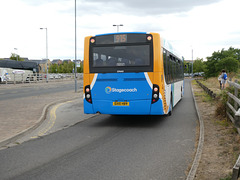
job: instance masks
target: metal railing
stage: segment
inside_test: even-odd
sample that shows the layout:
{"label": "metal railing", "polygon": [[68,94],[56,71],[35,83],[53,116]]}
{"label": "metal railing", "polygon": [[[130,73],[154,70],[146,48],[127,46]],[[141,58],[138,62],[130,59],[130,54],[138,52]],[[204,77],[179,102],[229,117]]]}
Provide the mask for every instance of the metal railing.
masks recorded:
{"label": "metal railing", "polygon": [[[2,81],[1,84],[11,84],[28,83],[46,83],[47,81],[48,80],[48,82],[53,82],[62,81],[71,80],[75,79],[75,74],[71,73],[65,73],[63,74],[48,74],[48,79],[47,78],[47,74],[28,74],[30,75],[22,74],[15,74],[10,77],[12,78],[6,78],[5,81]],[[83,74],[81,73],[77,73],[76,75],[77,79],[83,79]]]}

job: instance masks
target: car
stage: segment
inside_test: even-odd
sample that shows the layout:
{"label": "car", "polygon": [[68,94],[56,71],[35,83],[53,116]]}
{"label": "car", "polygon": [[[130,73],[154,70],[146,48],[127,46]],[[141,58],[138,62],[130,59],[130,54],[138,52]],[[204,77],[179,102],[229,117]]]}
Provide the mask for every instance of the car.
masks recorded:
{"label": "car", "polygon": [[204,72],[197,72],[193,74],[193,77],[203,77],[204,76]]}

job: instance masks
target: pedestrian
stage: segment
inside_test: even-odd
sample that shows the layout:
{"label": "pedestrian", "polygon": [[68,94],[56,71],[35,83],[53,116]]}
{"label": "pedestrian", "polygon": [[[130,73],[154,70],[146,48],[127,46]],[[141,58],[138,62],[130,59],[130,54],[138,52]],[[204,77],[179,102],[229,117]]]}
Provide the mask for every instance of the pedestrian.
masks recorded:
{"label": "pedestrian", "polygon": [[222,89],[226,88],[225,87],[225,86],[227,79],[227,74],[225,70],[223,68],[221,76],[222,78],[221,82],[222,84]]}
{"label": "pedestrian", "polygon": [[222,89],[222,73],[220,73],[218,77],[218,80],[220,85],[220,89]]}

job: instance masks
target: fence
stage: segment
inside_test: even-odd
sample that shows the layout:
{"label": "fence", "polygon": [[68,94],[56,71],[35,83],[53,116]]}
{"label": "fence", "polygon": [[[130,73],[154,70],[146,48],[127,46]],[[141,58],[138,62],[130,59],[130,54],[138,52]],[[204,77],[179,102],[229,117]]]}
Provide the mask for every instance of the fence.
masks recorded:
{"label": "fence", "polygon": [[[229,85],[234,87],[234,94],[227,92],[228,98],[227,104],[227,108],[226,112],[229,119],[230,119],[237,129],[237,130],[240,135],[240,101],[238,98],[238,90],[240,89],[240,85],[236,82],[238,81],[232,82],[233,81],[228,81]],[[233,168],[233,171],[232,180],[237,180],[239,176],[240,169],[240,154],[238,158],[238,159]]]}
{"label": "fence", "polygon": [[[60,81],[71,80],[75,78],[75,74],[71,73],[67,74],[31,74],[27,75],[19,74],[15,74],[10,78],[9,78],[2,82],[2,84],[9,84],[26,83],[41,83],[50,82],[55,81],[53,82]],[[83,74],[81,73],[77,73],[76,75],[77,79],[81,79],[83,78]]]}
{"label": "fence", "polygon": [[207,92],[211,97],[215,99],[216,98],[216,94],[207,87],[197,80],[196,81],[199,85],[199,86],[203,88],[205,92]]}
{"label": "fence", "polygon": [[[240,135],[240,99],[238,99],[238,90],[240,89],[240,85],[236,82],[238,81],[232,82],[233,81],[228,81],[229,85],[234,87],[234,94],[227,92],[228,98],[227,104],[226,113],[228,117],[232,122],[237,129],[237,130]],[[240,154],[233,168],[232,180],[237,180],[240,174]],[[216,94],[197,80],[196,81],[211,97],[216,98]]]}
{"label": "fence", "polygon": [[[229,85],[234,87],[234,94],[227,92],[228,97],[227,106],[227,112],[226,110],[227,115],[232,122],[235,126],[237,128],[239,135],[240,133],[240,107],[239,109],[240,104],[240,100],[238,98],[238,90],[240,89],[240,85],[236,82],[228,81]],[[230,102],[233,101],[233,103]]]}
{"label": "fence", "polygon": [[238,159],[233,168],[232,180],[237,180],[239,176],[240,161],[240,154],[238,158]]}

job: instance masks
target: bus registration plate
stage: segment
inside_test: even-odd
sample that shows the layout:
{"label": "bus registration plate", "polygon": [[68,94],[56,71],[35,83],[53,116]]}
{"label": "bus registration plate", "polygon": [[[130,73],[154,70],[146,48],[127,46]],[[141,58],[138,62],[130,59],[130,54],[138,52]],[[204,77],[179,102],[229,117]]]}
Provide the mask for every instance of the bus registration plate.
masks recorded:
{"label": "bus registration plate", "polygon": [[113,102],[113,106],[129,106],[129,102]]}

